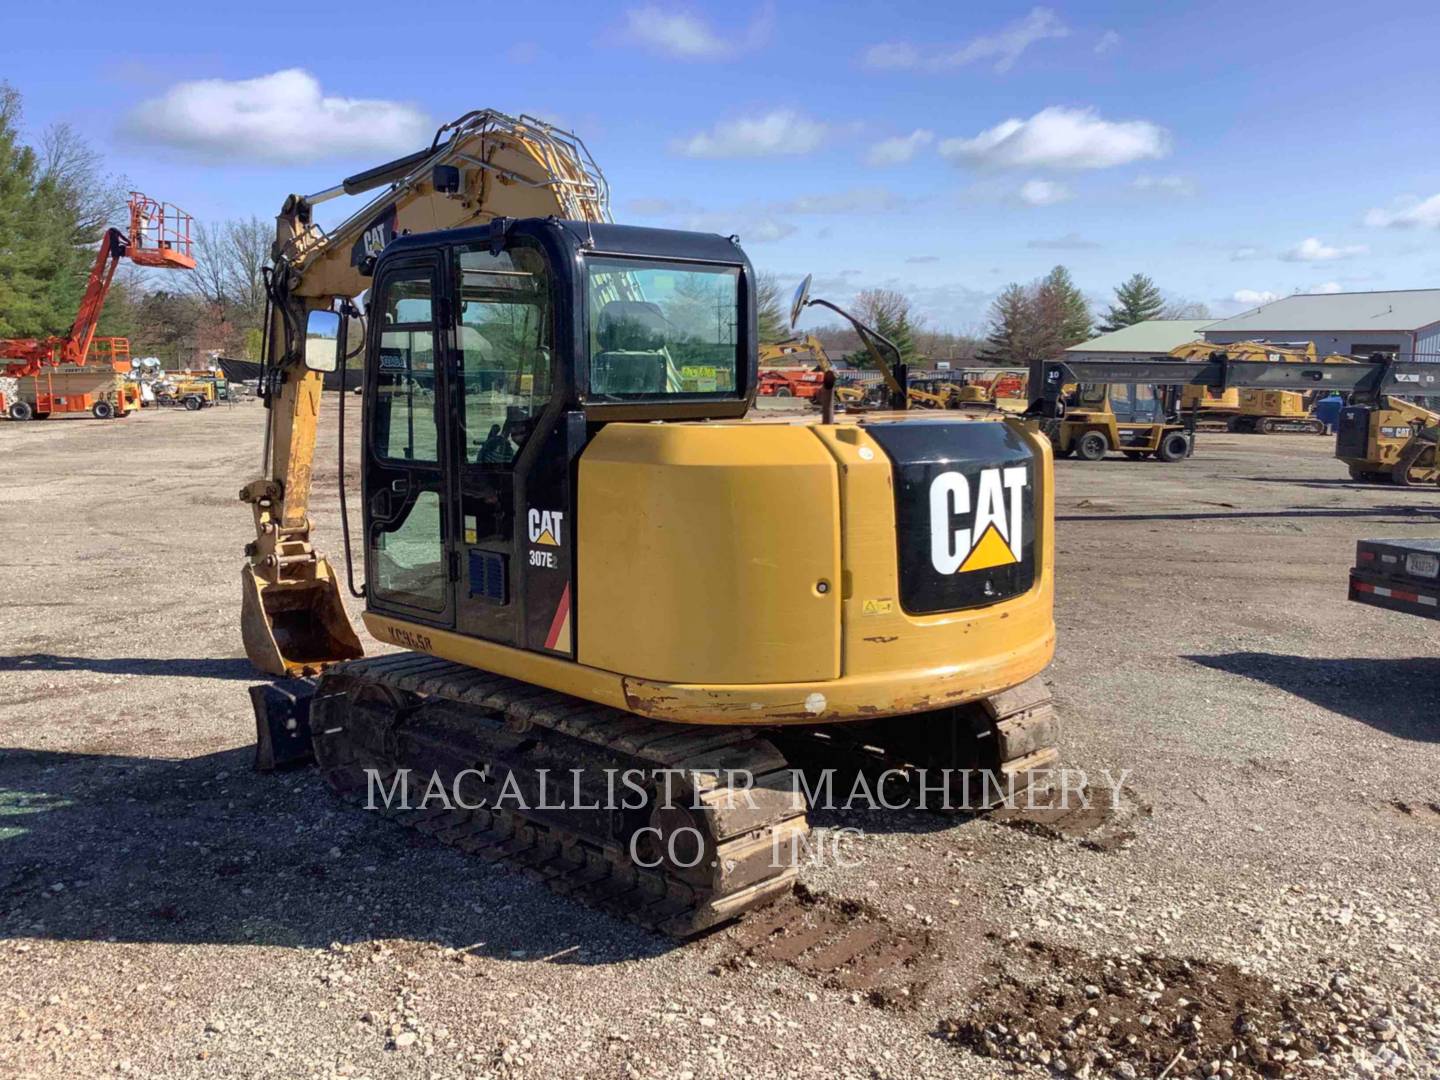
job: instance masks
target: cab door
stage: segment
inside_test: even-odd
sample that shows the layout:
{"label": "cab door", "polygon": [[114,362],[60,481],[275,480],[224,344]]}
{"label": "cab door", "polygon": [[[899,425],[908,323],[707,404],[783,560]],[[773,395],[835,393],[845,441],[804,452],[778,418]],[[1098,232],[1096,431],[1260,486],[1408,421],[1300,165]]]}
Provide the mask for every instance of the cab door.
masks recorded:
{"label": "cab door", "polygon": [[[454,359],[450,366],[455,508],[457,531],[456,628],[460,633],[498,643],[570,653],[569,642],[547,632],[559,609],[569,602],[572,565],[569,468],[572,427],[559,408],[556,371],[554,286],[548,257],[532,239],[512,236],[502,241],[467,244],[453,249],[451,271],[456,284],[453,320]],[[545,629],[531,634],[531,622],[542,621]]]}
{"label": "cab door", "polygon": [[366,394],[367,449],[363,484],[367,590],[371,608],[442,629],[454,626],[451,547],[454,530],[446,480],[445,369],[447,342],[443,329],[443,270],[438,252],[388,264],[374,288],[371,299]]}

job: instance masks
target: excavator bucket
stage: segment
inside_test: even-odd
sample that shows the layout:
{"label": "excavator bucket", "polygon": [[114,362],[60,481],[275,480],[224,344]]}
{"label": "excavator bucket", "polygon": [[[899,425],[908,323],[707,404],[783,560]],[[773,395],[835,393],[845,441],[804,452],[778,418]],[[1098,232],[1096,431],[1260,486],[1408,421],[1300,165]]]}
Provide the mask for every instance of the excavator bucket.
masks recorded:
{"label": "excavator bucket", "polygon": [[319,558],[313,578],[293,581],[269,582],[256,575],[253,567],[247,564],[242,571],[242,636],[248,658],[258,670],[285,678],[318,673],[328,664],[364,656],[363,649],[345,610],[336,577],[325,559]]}

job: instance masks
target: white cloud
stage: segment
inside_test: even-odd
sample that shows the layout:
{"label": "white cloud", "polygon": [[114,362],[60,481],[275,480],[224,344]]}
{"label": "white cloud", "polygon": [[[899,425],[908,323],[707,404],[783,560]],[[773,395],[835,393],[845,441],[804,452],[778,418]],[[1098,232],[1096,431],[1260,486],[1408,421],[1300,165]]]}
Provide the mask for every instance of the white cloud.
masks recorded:
{"label": "white cloud", "polygon": [[1094,54],[1103,55],[1112,51],[1119,47],[1122,41],[1121,35],[1113,30],[1106,30],[1100,37],[1094,47]]}
{"label": "white cloud", "polygon": [[908,264],[926,264],[940,262],[940,256],[936,255],[917,255],[908,257],[904,260]]}
{"label": "white cloud", "polygon": [[1055,39],[1067,37],[1070,31],[1052,9],[1036,6],[1025,17],[1009,24],[994,33],[977,37],[959,46],[926,53],[914,45],[902,42],[882,43],[869,48],[861,59],[870,68],[946,70],[984,61],[994,61],[993,70],[998,73],[1007,72],[1030,46],[1046,39]]}
{"label": "white cloud", "polygon": [[1370,209],[1364,219],[1366,225],[1374,227],[1423,228],[1440,228],[1440,193],[1423,200],[1411,196],[1400,200],[1390,209]]}
{"label": "white cloud", "polygon": [[921,148],[930,144],[934,138],[933,132],[922,129],[918,129],[906,136],[901,136],[885,139],[871,147],[866,156],[867,163],[873,166],[881,167],[903,164],[909,162]]}
{"label": "white cloud", "polygon": [[798,155],[811,152],[820,145],[827,133],[827,126],[789,109],[776,109],[760,116],[719,122],[709,132],[701,132],[673,143],[672,150],[683,156],[701,158],[729,158]]}
{"label": "white cloud", "polygon": [[1154,176],[1143,174],[1133,180],[1131,185],[1135,190],[1182,196],[1189,196],[1195,194],[1195,184],[1188,178],[1177,175]]}
{"label": "white cloud", "polygon": [[1066,185],[1054,181],[1031,179],[1022,184],[1017,193],[1018,199],[1030,206],[1046,206],[1069,200],[1073,194]]}
{"label": "white cloud", "polygon": [[126,119],[126,130],[140,139],[208,159],[294,164],[335,156],[378,157],[408,153],[429,144],[435,124],[415,106],[395,101],[326,96],[316,76],[298,67],[243,80],[209,79],[178,83],[159,97],[142,102]]}
{"label": "white cloud", "polygon": [[1234,292],[1231,297],[1232,301],[1249,306],[1256,306],[1266,304],[1279,299],[1278,294],[1268,291],[1261,291],[1249,289],[1241,289]]}
{"label": "white cloud", "polygon": [[1250,261],[1264,257],[1264,252],[1259,248],[1251,246],[1246,246],[1236,249],[1230,256],[1231,261]]}
{"label": "white cloud", "polygon": [[1103,119],[1093,110],[1051,106],[1025,120],[1011,118],[969,139],[957,138],[943,140],[938,147],[943,157],[982,167],[999,168],[1024,168],[1097,169],[1121,165],[1142,159],[1164,157],[1170,150],[1170,136],[1164,128],[1145,120],[1111,122]]}
{"label": "white cloud", "polygon": [[1315,237],[1308,237],[1295,247],[1282,254],[1281,258],[1287,261],[1309,262],[1332,261],[1366,254],[1369,248],[1365,245],[1333,246],[1325,244]]}
{"label": "white cloud", "polygon": [[773,29],[773,8],[767,4],[738,39],[731,40],[721,36],[701,17],[652,5],[626,9],[623,37],[653,52],[678,59],[695,60],[719,59],[761,47],[767,42]]}
{"label": "white cloud", "polygon": [[1312,295],[1321,295],[1339,293],[1344,291],[1343,287],[1339,282],[1329,281],[1312,286],[1306,292]]}

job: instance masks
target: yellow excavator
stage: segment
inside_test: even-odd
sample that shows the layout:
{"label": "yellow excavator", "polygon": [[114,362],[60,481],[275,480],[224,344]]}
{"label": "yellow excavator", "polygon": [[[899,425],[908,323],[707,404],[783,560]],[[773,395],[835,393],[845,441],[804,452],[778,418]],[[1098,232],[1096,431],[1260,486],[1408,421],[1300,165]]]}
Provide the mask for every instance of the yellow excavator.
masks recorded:
{"label": "yellow excavator", "polygon": [[[474,111],[440,129],[430,147],[310,197],[289,197],[278,219],[264,379],[266,475],[243,488],[257,528],[243,571],[243,643],[257,669],[286,679],[254,689],[261,766],[313,755],[336,793],[391,812],[460,849],[509,862],[558,891],[674,935],[694,934],[790,891],[806,837],[806,802],[795,775],[822,767],[972,807],[1024,786],[1057,759],[1055,713],[1040,675],[1053,656],[1053,500],[1049,441],[1019,418],[906,413],[902,370],[899,411],[835,416],[832,396],[817,417],[748,418],[758,376],[754,270],[733,238],[611,224],[604,179],[579,139],[534,119]],[[363,554],[364,628],[385,650],[367,658],[343,608],[337,572],[313,547],[307,510],[323,373],[353,361],[363,367],[362,510],[356,541]],[[322,232],[311,211],[325,197],[378,189],[380,194],[344,223]],[[808,278],[791,310],[834,304],[808,295]],[[445,797],[415,806],[409,782]]]}
{"label": "yellow excavator", "polygon": [[[1234,387],[1213,391],[1204,387],[1188,386],[1181,389],[1181,412],[1195,413],[1197,429],[1265,434],[1276,433],[1295,433],[1326,434],[1326,424],[1312,415],[1306,394],[1296,392]],[[1204,360],[1221,348],[1231,360],[1303,363],[1351,363],[1353,358],[1334,353],[1319,360],[1313,342],[1286,343],[1251,341],[1221,345],[1201,340],[1176,347],[1168,355],[1175,359]]]}

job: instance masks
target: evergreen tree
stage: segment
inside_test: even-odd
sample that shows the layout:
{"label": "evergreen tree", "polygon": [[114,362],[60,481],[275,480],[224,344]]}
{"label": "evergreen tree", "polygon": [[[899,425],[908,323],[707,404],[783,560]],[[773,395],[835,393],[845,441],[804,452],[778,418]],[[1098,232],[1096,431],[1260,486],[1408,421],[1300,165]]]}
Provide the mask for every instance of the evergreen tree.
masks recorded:
{"label": "evergreen tree", "polygon": [[1160,317],[1165,305],[1164,299],[1152,279],[1137,272],[1114,290],[1116,301],[1110,307],[1099,330],[1104,334],[1144,321]]}
{"label": "evergreen tree", "polygon": [[984,362],[1008,365],[1026,365],[1032,360],[1036,334],[1034,305],[1031,293],[1018,283],[1012,283],[1004,289],[992,303],[990,311],[991,329],[976,358]]}
{"label": "evergreen tree", "polygon": [[1088,303],[1065,266],[1057,266],[1040,283],[1038,291],[1045,299],[1045,306],[1052,311],[1053,323],[1045,328],[1058,345],[1056,353],[1091,338],[1092,318]]}
{"label": "evergreen tree", "polygon": [[904,363],[913,367],[916,360],[921,359],[915,343],[910,321],[908,305],[893,321],[886,336],[894,343]]}
{"label": "evergreen tree", "polygon": [[48,281],[40,275],[44,267],[42,230],[33,216],[37,163],[34,151],[20,142],[21,97],[8,83],[0,83],[0,337],[38,336],[49,331],[47,323]]}

